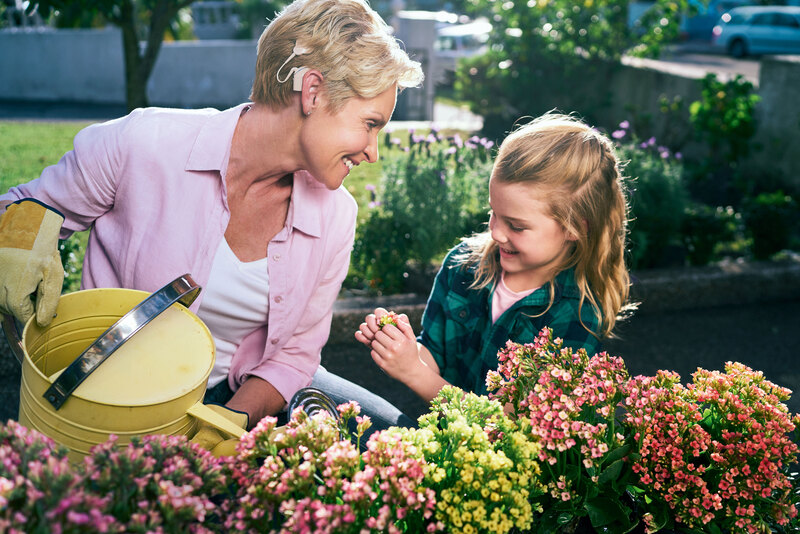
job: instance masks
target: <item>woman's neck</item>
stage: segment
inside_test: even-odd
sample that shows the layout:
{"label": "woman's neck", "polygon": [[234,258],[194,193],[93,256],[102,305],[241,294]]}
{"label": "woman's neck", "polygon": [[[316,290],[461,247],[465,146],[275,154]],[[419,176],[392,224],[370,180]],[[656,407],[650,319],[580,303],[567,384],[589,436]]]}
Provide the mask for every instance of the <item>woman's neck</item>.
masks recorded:
{"label": "woman's neck", "polygon": [[301,122],[296,116],[296,111],[292,106],[276,110],[254,102],[240,117],[233,135],[228,163],[226,181],[230,187],[232,181],[239,183],[238,188],[248,189],[260,182],[277,183],[285,176],[299,170],[301,166],[298,154],[298,135]]}

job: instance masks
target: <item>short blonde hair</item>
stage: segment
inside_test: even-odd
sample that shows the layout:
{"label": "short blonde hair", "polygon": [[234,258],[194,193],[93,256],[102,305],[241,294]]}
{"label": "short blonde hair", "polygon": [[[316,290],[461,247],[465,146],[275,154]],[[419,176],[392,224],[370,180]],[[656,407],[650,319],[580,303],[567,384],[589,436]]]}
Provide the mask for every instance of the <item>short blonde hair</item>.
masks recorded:
{"label": "short blonde hair", "polygon": [[[571,116],[554,113],[548,113],[517,129],[502,142],[492,172],[492,180],[504,183],[524,183],[535,187],[550,210],[550,216],[576,237],[571,252],[555,272],[574,267],[576,281],[581,293],[580,307],[588,301],[599,320],[600,332],[592,332],[598,337],[610,336],[620,313],[635,307],[628,302],[630,279],[624,260],[628,208],[620,166],[613,144],[606,136]],[[493,284],[500,272],[497,246],[488,232],[466,240],[473,246],[463,261],[477,264],[475,288]],[[554,297],[553,287],[550,283],[551,305]]]}
{"label": "short blonde hair", "polygon": [[[279,13],[263,32],[258,43],[256,74],[250,97],[252,101],[278,108],[289,106],[293,92],[291,77],[284,83],[277,82],[276,75],[279,70],[282,77],[294,67],[304,66],[317,69],[322,73],[330,111],[339,111],[346,101],[352,97],[373,98],[396,84],[398,88],[415,87],[421,83],[423,76],[420,64],[411,60],[392,35],[389,27],[364,0],[296,0]],[[293,57],[281,70],[281,66],[290,56],[296,43],[307,49],[309,53]]]}

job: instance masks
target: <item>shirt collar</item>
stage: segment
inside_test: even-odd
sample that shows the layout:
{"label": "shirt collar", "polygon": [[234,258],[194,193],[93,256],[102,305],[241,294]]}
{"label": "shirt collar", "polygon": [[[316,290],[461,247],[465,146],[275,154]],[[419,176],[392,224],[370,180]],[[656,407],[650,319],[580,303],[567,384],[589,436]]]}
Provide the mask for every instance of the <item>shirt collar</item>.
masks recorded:
{"label": "shirt collar", "polygon": [[287,218],[287,227],[292,227],[312,237],[321,237],[321,229],[322,206],[321,199],[322,195],[331,193],[308,172],[302,170],[294,173],[293,187],[291,195],[291,201]]}
{"label": "shirt collar", "polygon": [[[203,171],[216,170],[221,172],[229,154],[232,137],[237,122],[242,112],[251,103],[245,103],[212,115],[200,130],[193,146],[186,165],[186,171]],[[292,227],[313,237],[321,237],[321,213],[320,206],[321,198],[328,190],[306,171],[296,171],[294,175],[294,180],[286,227]]]}
{"label": "shirt collar", "polygon": [[221,171],[229,153],[233,134],[238,120],[244,108],[250,105],[250,103],[244,103],[234,107],[211,115],[199,131],[186,164],[185,171],[201,171],[216,170]]}

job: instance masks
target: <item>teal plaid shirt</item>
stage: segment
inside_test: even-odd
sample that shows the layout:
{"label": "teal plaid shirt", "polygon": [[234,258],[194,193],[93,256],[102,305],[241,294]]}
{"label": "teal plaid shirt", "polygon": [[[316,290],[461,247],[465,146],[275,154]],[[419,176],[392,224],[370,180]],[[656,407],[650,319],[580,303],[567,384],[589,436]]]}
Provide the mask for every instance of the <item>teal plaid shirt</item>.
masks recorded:
{"label": "teal plaid shirt", "polygon": [[[510,340],[520,343],[531,343],[544,325],[552,328],[554,336],[562,338],[565,345],[574,349],[585,348],[591,356],[600,350],[600,342],[580,324],[578,308],[580,294],[574,279],[574,270],[570,269],[560,272],[555,279],[555,296],[553,304],[548,311],[542,314],[549,304],[550,294],[548,285],[543,286],[514,304],[493,325],[491,310],[492,288],[468,289],[474,279],[474,266],[467,267],[456,265],[452,256],[464,250],[461,245],[450,251],[437,275],[422,318],[422,332],[417,338],[431,353],[438,366],[442,377],[451,384],[478,394],[487,394],[486,377],[488,371],[498,369],[497,352]],[[598,321],[590,304],[585,302],[582,308],[583,323],[594,331],[598,331]]]}

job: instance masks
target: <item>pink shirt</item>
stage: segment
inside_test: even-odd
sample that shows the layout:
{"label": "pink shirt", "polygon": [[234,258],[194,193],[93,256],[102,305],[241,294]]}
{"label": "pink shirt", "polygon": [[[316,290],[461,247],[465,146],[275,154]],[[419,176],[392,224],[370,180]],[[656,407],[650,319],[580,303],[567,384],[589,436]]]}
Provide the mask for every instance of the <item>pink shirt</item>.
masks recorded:
{"label": "pink shirt", "polygon": [[[202,286],[207,282],[215,254],[230,218],[224,178],[233,132],[245,104],[223,111],[211,110],[139,109],[124,117],[85,128],[74,138],[74,150],[65,154],[57,165],[46,168],[39,178],[9,190],[0,201],[33,197],[59,210],[66,218],[60,237],[92,227],[84,260],[82,287],[124,287],[152,292],[187,272]],[[328,337],[333,305],[348,268],[354,236],[357,205],[344,187],[331,192],[304,171],[297,171],[295,177],[286,224],[267,246],[270,301],[268,325],[247,336],[234,354],[228,381],[234,391],[251,375],[269,381],[287,401],[300,388],[308,385],[320,362],[320,352]],[[202,291],[190,309],[196,311],[203,297]]]}
{"label": "pink shirt", "polygon": [[492,323],[496,322],[503,313],[507,310],[515,303],[533,292],[538,288],[527,290],[520,292],[515,292],[508,288],[504,281],[504,273],[502,273],[499,281],[495,287],[492,298]]}

